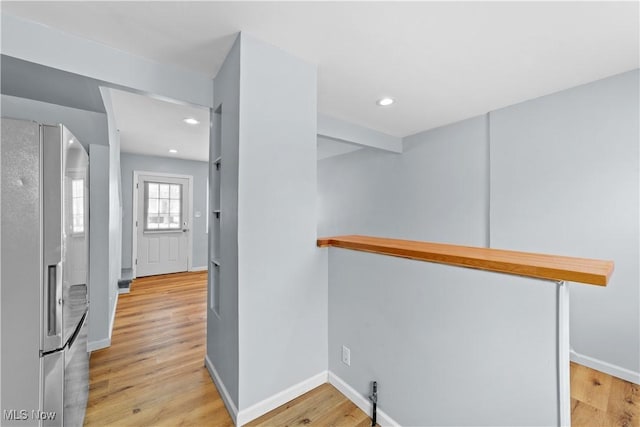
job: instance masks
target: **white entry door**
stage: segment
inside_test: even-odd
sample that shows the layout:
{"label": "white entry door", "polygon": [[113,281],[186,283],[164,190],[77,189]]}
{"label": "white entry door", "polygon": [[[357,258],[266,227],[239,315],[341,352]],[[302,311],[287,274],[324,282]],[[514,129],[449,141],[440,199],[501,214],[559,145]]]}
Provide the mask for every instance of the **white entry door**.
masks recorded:
{"label": "white entry door", "polygon": [[147,175],[140,174],[136,182],[137,199],[137,219],[135,223],[137,240],[136,277],[188,271],[190,231],[190,178]]}

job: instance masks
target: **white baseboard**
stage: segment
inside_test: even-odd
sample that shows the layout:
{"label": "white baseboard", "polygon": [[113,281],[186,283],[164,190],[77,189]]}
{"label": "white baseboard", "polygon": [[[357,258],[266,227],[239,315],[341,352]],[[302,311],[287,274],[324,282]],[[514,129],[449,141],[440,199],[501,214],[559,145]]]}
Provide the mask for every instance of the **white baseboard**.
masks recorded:
{"label": "white baseboard", "polygon": [[327,370],[290,387],[278,393],[239,412],[236,421],[236,425],[240,427],[276,408],[321,385],[328,381]]}
{"label": "white baseboard", "polygon": [[205,359],[205,365],[211,377],[215,384],[217,389],[220,394],[227,409],[235,425],[239,425],[237,421],[238,419],[238,410],[226,388],[209,357],[206,354]]}
{"label": "white baseboard", "polygon": [[130,287],[126,288],[120,288],[119,286],[118,290],[118,294],[126,294],[130,293]]}
{"label": "white baseboard", "polygon": [[639,385],[640,385],[640,372],[636,372],[587,356],[581,354],[572,349],[570,353],[570,360],[581,365],[597,370],[633,383]]}
{"label": "white baseboard", "polygon": [[208,270],[208,267],[206,266],[200,266],[198,267],[193,267],[188,271],[195,272],[200,271],[204,271]]}
{"label": "white baseboard", "polygon": [[111,338],[106,338],[101,340],[95,341],[89,341],[87,344],[87,351],[90,352],[109,347],[111,344]]}
{"label": "white baseboard", "polygon": [[[328,382],[331,384],[362,410],[369,415],[372,413],[372,405],[370,401],[354,389],[343,380],[332,372],[329,371],[328,376]],[[401,425],[395,421],[383,411],[378,408],[377,411],[377,423],[383,427],[398,427]]]}

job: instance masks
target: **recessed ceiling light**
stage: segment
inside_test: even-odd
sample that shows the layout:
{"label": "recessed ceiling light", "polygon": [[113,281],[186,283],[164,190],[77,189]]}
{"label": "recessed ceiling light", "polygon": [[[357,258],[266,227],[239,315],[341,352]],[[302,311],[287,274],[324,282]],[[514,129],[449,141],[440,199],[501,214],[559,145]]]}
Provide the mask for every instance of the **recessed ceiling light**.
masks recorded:
{"label": "recessed ceiling light", "polygon": [[74,140],[72,139],[71,138],[68,142],[69,144],[73,144]]}
{"label": "recessed ceiling light", "polygon": [[176,149],[169,149],[169,151],[168,149],[169,153],[174,154],[178,152]]}
{"label": "recessed ceiling light", "polygon": [[384,97],[375,102],[379,106],[389,106],[391,105],[396,101],[392,98],[388,97]]}
{"label": "recessed ceiling light", "polygon": [[194,118],[191,117],[183,119],[184,122],[191,125],[195,125],[200,123],[199,121]]}

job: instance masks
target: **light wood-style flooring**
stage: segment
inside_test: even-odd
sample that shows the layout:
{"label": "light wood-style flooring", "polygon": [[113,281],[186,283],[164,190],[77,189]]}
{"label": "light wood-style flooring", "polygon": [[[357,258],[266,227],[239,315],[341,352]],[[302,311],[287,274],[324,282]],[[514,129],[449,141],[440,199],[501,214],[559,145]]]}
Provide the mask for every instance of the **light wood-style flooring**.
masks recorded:
{"label": "light wood-style flooring", "polygon": [[110,348],[92,352],[90,363],[90,393],[84,426],[177,426],[181,425],[234,426],[225,407],[203,364],[205,351],[206,305],[206,272],[176,274],[136,279],[132,284],[130,294],[120,294]]}
{"label": "light wood-style flooring", "polygon": [[589,427],[594,426],[640,427],[640,387],[634,384],[592,369],[571,362],[571,392],[572,400],[571,417],[573,426],[584,426]]}
{"label": "light wood-style flooring", "polygon": [[[91,353],[90,394],[84,426],[199,426],[225,427],[234,425],[203,363],[205,352],[206,302],[206,272],[176,274],[137,279],[133,282],[130,293],[119,296],[111,347]],[[579,365],[571,364],[572,422],[573,427],[640,427],[640,387]],[[333,387],[325,384],[255,420],[250,426],[299,426],[303,425],[364,427],[370,424],[368,416]]]}

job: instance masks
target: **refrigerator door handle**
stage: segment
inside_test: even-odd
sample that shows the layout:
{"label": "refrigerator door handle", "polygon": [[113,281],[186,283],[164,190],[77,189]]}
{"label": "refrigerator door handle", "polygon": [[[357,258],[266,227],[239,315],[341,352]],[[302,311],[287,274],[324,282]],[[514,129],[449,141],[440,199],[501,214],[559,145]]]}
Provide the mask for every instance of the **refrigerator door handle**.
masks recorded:
{"label": "refrigerator door handle", "polygon": [[61,289],[60,264],[48,265],[47,276],[47,336],[58,336],[61,332],[62,304],[63,302],[60,296]]}
{"label": "refrigerator door handle", "polygon": [[48,266],[47,278],[48,282],[47,291],[48,296],[47,301],[47,335],[49,336],[56,335],[56,321],[57,313],[56,300],[57,264],[52,266]]}

